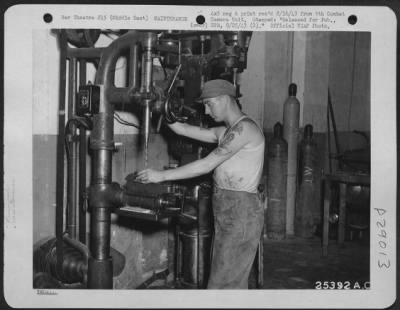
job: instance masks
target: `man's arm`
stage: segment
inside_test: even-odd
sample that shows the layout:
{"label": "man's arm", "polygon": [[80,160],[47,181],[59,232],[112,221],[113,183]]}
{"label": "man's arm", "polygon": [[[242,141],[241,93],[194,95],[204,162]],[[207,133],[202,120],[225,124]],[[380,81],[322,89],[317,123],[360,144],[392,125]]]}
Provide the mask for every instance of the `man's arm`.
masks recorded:
{"label": "man's arm", "polygon": [[201,141],[210,143],[214,143],[218,141],[218,134],[223,128],[224,127],[210,128],[201,128],[197,126],[190,125],[186,123],[175,122],[175,123],[167,125],[174,131],[174,132],[180,135],[184,136]]}
{"label": "man's arm", "polygon": [[153,169],[146,169],[139,172],[137,179],[144,183],[156,183],[164,181],[193,178],[210,172],[223,162],[230,158],[248,143],[249,139],[249,135],[246,129],[245,131],[246,124],[243,122],[238,123],[240,124],[235,125],[223,139],[220,145],[216,148],[206,157],[177,168],[162,171],[158,171]]}

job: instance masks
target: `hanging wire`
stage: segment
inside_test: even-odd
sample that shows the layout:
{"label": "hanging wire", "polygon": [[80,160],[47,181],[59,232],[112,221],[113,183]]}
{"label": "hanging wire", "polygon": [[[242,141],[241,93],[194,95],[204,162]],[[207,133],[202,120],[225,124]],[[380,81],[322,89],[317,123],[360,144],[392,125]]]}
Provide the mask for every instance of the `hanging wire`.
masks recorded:
{"label": "hanging wire", "polygon": [[122,118],[121,117],[117,112],[114,112],[114,119],[119,123],[126,126],[130,126],[134,127],[138,129],[140,129],[140,125],[139,127],[138,125],[127,121]]}

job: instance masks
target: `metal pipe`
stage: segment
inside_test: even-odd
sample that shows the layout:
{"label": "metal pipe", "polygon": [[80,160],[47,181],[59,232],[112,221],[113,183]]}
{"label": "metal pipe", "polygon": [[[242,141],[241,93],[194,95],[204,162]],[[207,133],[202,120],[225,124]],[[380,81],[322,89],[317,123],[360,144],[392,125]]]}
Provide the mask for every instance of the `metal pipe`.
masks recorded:
{"label": "metal pipe", "polygon": [[93,184],[107,184],[111,183],[112,167],[112,153],[110,150],[106,149],[100,149],[93,153],[93,160],[95,164],[93,168]]}
{"label": "metal pipe", "polygon": [[142,60],[142,66],[141,87],[141,92],[144,93],[151,93],[152,79],[153,74],[152,69],[152,54],[151,47],[146,47],[143,49]]}
{"label": "metal pipe", "polygon": [[89,249],[82,243],[65,235],[64,234],[63,240],[68,244],[76,249],[83,254],[86,259],[89,257]]}
{"label": "metal pipe", "polygon": [[67,57],[71,57],[89,59],[96,59],[100,58],[104,48],[67,48]]}
{"label": "metal pipe", "polygon": [[[83,198],[86,187],[86,163],[87,145],[86,128],[80,124],[79,129],[79,135],[80,139],[79,144],[79,177],[78,200],[78,226],[79,241],[86,245],[86,216],[85,199]],[[86,84],[87,73],[86,60],[82,58],[79,62],[79,85],[81,86]]]}
{"label": "metal pipe", "polygon": [[172,208],[176,207],[177,201],[175,195],[163,194],[153,196],[145,195],[135,195],[128,193],[123,193],[121,198],[122,205],[138,206],[139,207],[152,210],[157,211],[161,209],[172,207]]}
{"label": "metal pipe", "polygon": [[153,62],[152,51],[154,47],[156,40],[156,34],[151,32],[146,32],[142,41],[143,48],[142,59],[141,89],[140,90],[145,99],[143,101],[143,121],[142,129],[143,127],[144,147],[144,166],[146,169],[148,162],[148,152],[150,129],[150,105],[151,101],[150,96],[152,91],[153,69]]}
{"label": "metal pipe", "polygon": [[138,85],[138,56],[139,58],[138,51],[138,46],[139,45],[135,44],[131,47],[130,52],[130,64],[129,69],[130,67],[129,76],[129,86],[132,88],[136,89]]}
{"label": "metal pipe", "polygon": [[79,162],[79,204],[78,203],[79,209],[79,239],[82,243],[86,244],[86,216],[85,199],[82,197],[86,189],[86,160],[87,148],[86,129],[81,126],[80,129],[80,146],[79,153],[80,157]]}
{"label": "metal pipe", "polygon": [[147,168],[148,164],[148,150],[149,146],[150,126],[150,100],[146,99],[144,100],[143,117],[142,131],[144,138],[144,167]]}
{"label": "metal pipe", "polygon": [[67,77],[66,74],[67,54],[66,56],[67,47],[66,30],[61,30],[59,38],[60,52],[60,85],[59,89],[60,93],[58,128],[57,153],[56,190],[56,258],[57,256],[56,273],[58,274],[62,274],[63,244],[64,218],[63,212],[64,210],[63,206],[64,194],[64,168],[65,126],[66,81]]}
{"label": "metal pipe", "polygon": [[96,260],[107,260],[110,256],[110,222],[111,224],[110,215],[110,209],[106,207],[107,208],[94,208],[92,211],[92,215],[98,220],[92,222],[91,231],[93,236],[92,240],[95,244],[95,246],[91,247],[91,256]]}
{"label": "metal pipe", "polygon": [[[112,153],[114,149],[114,134],[113,130],[114,120],[114,107],[110,101],[109,93],[117,89],[114,84],[115,65],[120,55],[126,50],[133,47],[141,37],[137,31],[131,31],[111,43],[103,52],[99,64],[95,80],[95,84],[100,86],[100,100],[99,113],[93,116],[93,127],[90,146],[93,154],[93,174],[91,190],[95,191],[100,184],[110,185],[112,178]],[[89,260],[88,281],[88,287],[93,288],[110,289],[113,285],[112,276],[113,272],[112,261],[110,254],[110,228],[112,203],[107,201],[101,202],[101,201],[91,205],[92,210],[91,221],[91,239],[90,246],[91,256]]]}
{"label": "metal pipe", "polygon": [[[77,180],[78,170],[78,153],[77,142],[73,140],[76,134],[77,126],[72,122],[70,129],[72,139],[71,144],[70,151],[68,155],[69,158],[68,163],[68,185],[67,218],[67,229],[68,233],[71,238],[76,239],[77,233],[77,190],[78,184]],[[69,65],[69,87],[68,110],[68,115],[69,119],[73,118],[76,113],[76,97],[75,95],[77,91],[77,62],[76,58],[71,58]]]}

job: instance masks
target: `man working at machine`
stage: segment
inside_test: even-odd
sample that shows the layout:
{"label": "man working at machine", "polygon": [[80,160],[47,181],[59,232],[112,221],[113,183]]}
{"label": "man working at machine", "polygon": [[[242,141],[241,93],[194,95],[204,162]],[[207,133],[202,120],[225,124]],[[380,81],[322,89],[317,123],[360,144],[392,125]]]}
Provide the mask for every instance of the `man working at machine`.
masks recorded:
{"label": "man working at machine", "polygon": [[210,128],[202,128],[179,122],[168,125],[175,133],[205,142],[219,144],[208,156],[175,169],[164,170],[146,169],[138,172],[137,180],[144,183],[156,183],[166,181],[191,178],[206,174],[214,170],[214,186],[212,203],[213,207],[215,235],[213,243],[211,269],[207,289],[248,289],[248,278],[255,255],[262,231],[264,220],[264,210],[257,197],[257,187],[261,177],[264,159],[265,138],[262,131],[255,122],[241,111],[236,102],[236,88],[226,80],[212,80],[205,83],[200,97],[205,105],[207,114],[211,116],[216,122],[223,122],[225,126]]}

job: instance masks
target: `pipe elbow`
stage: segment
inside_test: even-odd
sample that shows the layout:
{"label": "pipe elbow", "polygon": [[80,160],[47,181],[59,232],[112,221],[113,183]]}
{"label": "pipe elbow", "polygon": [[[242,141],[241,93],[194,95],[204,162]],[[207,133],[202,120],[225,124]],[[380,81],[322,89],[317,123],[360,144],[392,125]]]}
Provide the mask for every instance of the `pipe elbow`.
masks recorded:
{"label": "pipe elbow", "polygon": [[103,84],[107,86],[113,86],[114,82],[114,72],[112,69],[114,68],[117,61],[122,52],[130,47],[140,41],[141,34],[136,30],[132,30],[112,42],[103,52],[100,61],[95,80],[95,84]]}

